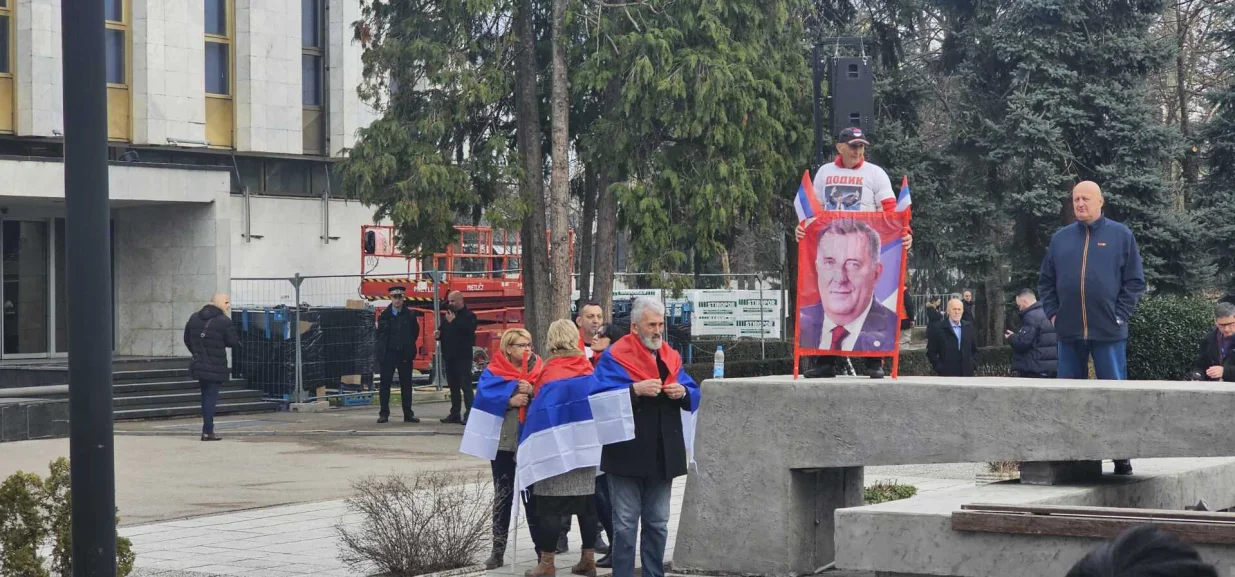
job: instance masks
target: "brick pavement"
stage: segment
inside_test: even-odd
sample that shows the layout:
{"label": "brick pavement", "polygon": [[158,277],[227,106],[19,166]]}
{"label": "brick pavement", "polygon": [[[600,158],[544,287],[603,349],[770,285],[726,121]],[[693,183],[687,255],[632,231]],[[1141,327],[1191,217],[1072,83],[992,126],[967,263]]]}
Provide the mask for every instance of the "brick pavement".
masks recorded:
{"label": "brick pavement", "polygon": [[[137,556],[135,577],[198,577],[221,576],[246,577],[365,577],[375,571],[350,568],[338,559],[341,543],[334,528],[340,523],[354,527],[360,521],[356,515],[349,515],[342,499],[258,509],[121,528],[121,534],[132,539]],[[890,480],[915,485],[921,493],[973,485],[972,480],[962,480],[975,465],[958,465],[926,471],[916,466],[867,468],[866,484]],[[517,541],[507,550],[507,565],[489,574],[503,577],[519,575],[533,565],[536,557],[525,523],[521,520],[512,530],[517,533]],[[666,559],[672,559],[686,478],[680,478],[674,484]],[[569,568],[578,558],[579,531],[577,522],[572,524],[571,552],[558,557],[559,574],[569,575]],[[929,477],[916,476],[927,472]]]}

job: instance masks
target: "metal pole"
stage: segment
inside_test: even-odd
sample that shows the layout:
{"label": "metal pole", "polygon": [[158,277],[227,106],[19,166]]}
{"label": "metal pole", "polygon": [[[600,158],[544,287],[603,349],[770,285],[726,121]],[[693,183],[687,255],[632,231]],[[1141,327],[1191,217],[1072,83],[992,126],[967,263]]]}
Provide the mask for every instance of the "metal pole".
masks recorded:
{"label": "metal pole", "polygon": [[756,281],[759,286],[759,306],[761,326],[760,336],[761,344],[761,359],[766,359],[766,334],[767,332],[765,324],[763,282],[761,276],[756,276]]}
{"label": "metal pole", "polygon": [[812,59],[814,135],[814,149],[815,167],[822,166],[824,159],[823,136],[823,123],[821,102],[822,98],[821,90],[822,76],[822,68],[820,64],[820,53],[818,45],[812,48],[811,55]]}
{"label": "metal pole", "polygon": [[[436,267],[436,260],[434,260],[433,270],[430,272],[433,283],[433,309],[435,321],[434,325],[440,334],[441,323],[440,302],[439,272]],[[441,343],[440,338],[435,339],[433,370],[433,382],[438,392],[443,390],[441,379],[442,373],[442,364]]]}
{"label": "metal pole", "polygon": [[298,404],[303,403],[303,366],[301,328],[301,286],[304,280],[298,272],[290,281],[294,285],[295,302],[294,326],[295,336],[295,390],[292,398],[294,403]]}
{"label": "metal pole", "polygon": [[116,573],[116,526],[112,397],[113,331],[105,60],[103,3],[96,0],[64,0],[61,10],[62,21],[64,152],[66,211],[66,261],[69,286],[90,287],[86,290],[71,291],[68,304],[70,450],[72,503],[71,508],[72,563],[74,577],[114,577]]}

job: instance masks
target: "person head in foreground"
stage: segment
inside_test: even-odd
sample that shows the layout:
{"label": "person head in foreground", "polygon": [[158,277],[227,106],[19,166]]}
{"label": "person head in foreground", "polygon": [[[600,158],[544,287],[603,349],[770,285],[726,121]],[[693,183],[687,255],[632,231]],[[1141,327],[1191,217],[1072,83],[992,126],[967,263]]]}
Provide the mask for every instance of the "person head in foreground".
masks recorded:
{"label": "person head in foreground", "polygon": [[448,308],[453,311],[457,312],[465,308],[465,302],[463,294],[458,291],[453,291],[448,294]]}
{"label": "person head in foreground", "polygon": [[525,353],[533,353],[533,340],[531,335],[527,330],[520,328],[514,328],[504,331],[500,339],[500,350],[515,367],[520,367]]}
{"label": "person head in foreground", "polygon": [[663,303],[656,298],[643,296],[636,298],[632,307],[631,318],[632,332],[637,335],[644,346],[650,350],[655,351],[662,348],[665,325],[665,308]]}
{"label": "person head in foreground", "polygon": [[1020,291],[1015,300],[1018,310],[1024,311],[1037,302],[1036,296],[1033,290],[1026,288]]}
{"label": "person head in foreground", "polygon": [[578,335],[581,336],[585,343],[590,344],[598,333],[604,321],[603,308],[599,302],[592,301],[581,304],[575,321],[578,327]]}
{"label": "person head in foreground", "polygon": [[955,298],[949,300],[947,307],[947,318],[954,324],[959,324],[961,321],[964,314],[964,306],[962,300]]}
{"label": "person head in foreground", "polygon": [[1152,525],[1143,525],[1126,531],[1114,540],[1100,545],[1075,564],[1065,577],[1218,577],[1214,566],[1203,561],[1195,548],[1183,542],[1179,538]]}
{"label": "person head in foreground", "polygon": [[578,328],[572,320],[560,319],[551,324],[547,334],[546,345],[550,357],[558,357],[582,355],[583,351],[579,347],[579,335]]}
{"label": "person head in foreground", "polygon": [[865,133],[861,128],[855,127],[850,127],[842,130],[838,136],[836,146],[836,150],[843,164],[847,168],[852,168],[857,166],[863,161],[866,147],[869,143],[865,138]]}
{"label": "person head in foreground", "polygon": [[1094,181],[1082,181],[1073,188],[1072,195],[1072,201],[1074,214],[1077,220],[1087,225],[1093,223],[1101,217],[1104,204],[1104,198],[1100,187]]}
{"label": "person head in foreground", "polygon": [[840,219],[830,222],[820,233],[816,258],[818,290],[826,317],[839,326],[845,325],[857,319],[871,307],[876,285],[883,270],[879,257],[881,241],[878,233],[865,222],[854,219]]}

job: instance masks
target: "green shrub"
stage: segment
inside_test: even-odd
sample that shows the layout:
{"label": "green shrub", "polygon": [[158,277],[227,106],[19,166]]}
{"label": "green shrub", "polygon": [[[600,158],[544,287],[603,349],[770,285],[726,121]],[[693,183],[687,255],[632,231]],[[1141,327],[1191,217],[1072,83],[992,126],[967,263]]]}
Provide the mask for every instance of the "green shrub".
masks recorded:
{"label": "green shrub", "polygon": [[[976,366],[975,376],[1008,376],[1012,374],[1012,360],[1013,354],[1010,347],[1000,346],[980,348],[975,358]],[[924,348],[914,350],[903,350],[900,355],[899,376],[929,376],[933,374],[931,365],[928,360]]]}
{"label": "green shrub", "polygon": [[693,362],[698,363],[704,363],[711,364],[718,344],[724,347],[726,366],[730,363],[735,362],[792,357],[793,351],[792,341],[783,340],[771,340],[761,341],[757,339],[747,338],[737,339],[721,337],[695,337],[690,340],[693,347]]}
{"label": "green shrub", "polygon": [[867,505],[871,505],[886,502],[900,500],[910,498],[917,494],[918,489],[911,485],[898,484],[894,482],[889,483],[879,482],[864,488],[864,500]]}
{"label": "green shrub", "polygon": [[1140,304],[1129,323],[1129,338],[1127,346],[1128,379],[1137,380],[1183,380],[1199,351],[1199,343],[1202,337],[1214,327],[1213,314],[1214,303],[1203,299],[1171,296],[1154,296],[1145,298]]}
{"label": "green shrub", "polygon": [[[11,575],[27,577],[70,577],[72,573],[70,465],[68,459],[60,458],[50,464],[50,473],[45,480],[35,474],[19,472],[6,479],[0,486],[0,575]],[[130,542],[127,538],[116,536],[117,575],[123,577],[132,572],[135,559]],[[51,545],[50,572],[46,567],[46,560],[40,553],[40,548]]]}

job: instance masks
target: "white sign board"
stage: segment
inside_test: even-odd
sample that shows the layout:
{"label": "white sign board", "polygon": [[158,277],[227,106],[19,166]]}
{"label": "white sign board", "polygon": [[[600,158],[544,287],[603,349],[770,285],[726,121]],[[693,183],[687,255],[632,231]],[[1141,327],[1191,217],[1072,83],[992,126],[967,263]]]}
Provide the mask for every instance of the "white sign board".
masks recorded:
{"label": "white sign board", "polygon": [[765,291],[713,290],[695,290],[689,295],[694,308],[691,324],[692,336],[758,337],[777,338],[781,337],[782,292],[778,290]]}

